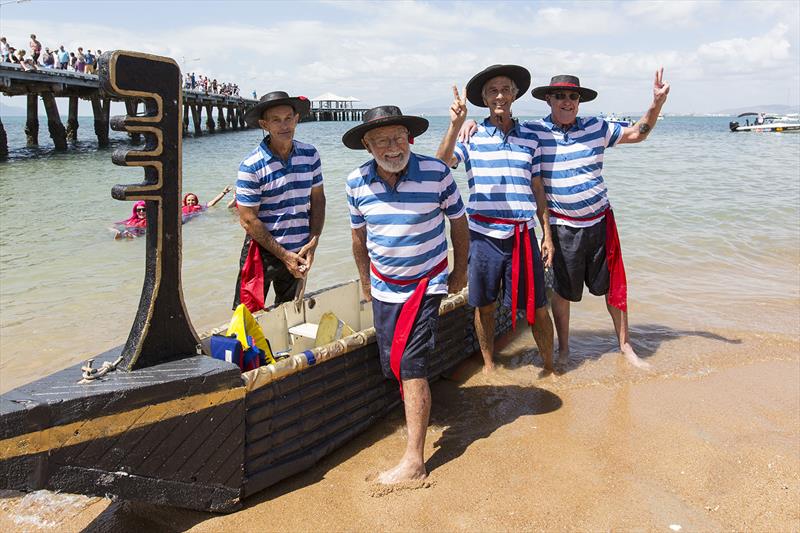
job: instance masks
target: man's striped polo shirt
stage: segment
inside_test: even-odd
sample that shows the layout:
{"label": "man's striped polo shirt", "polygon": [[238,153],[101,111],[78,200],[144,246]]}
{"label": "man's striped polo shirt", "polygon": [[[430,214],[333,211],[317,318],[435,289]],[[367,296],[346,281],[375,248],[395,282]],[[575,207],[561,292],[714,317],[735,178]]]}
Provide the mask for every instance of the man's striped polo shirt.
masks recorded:
{"label": "man's striped polo shirt", "polygon": [[[531,130],[515,121],[513,128],[506,135],[487,118],[478,128],[468,144],[457,143],[453,152],[459,163],[464,162],[470,190],[467,211],[468,215],[478,214],[488,217],[521,221],[528,220],[528,228],[535,227],[536,203],[531,186],[531,177],[539,172],[535,165],[539,141]],[[514,226],[510,224],[499,224],[473,220],[470,216],[469,225],[471,230],[494,238],[503,239],[514,235]]]}
{"label": "man's striped polo shirt", "polygon": [[[600,214],[608,208],[607,190],[602,175],[604,151],[608,147],[613,147],[621,137],[623,128],[618,124],[595,118],[576,118],[576,122],[568,131],[564,132],[552,122],[552,118],[549,116],[543,119],[525,123],[538,137],[541,144],[537,164],[541,172],[546,192],[549,210],[574,218],[590,218]],[[574,227],[587,227],[600,222],[602,218],[582,222],[550,217],[550,223],[568,225]]]}
{"label": "man's striped polo shirt", "polygon": [[319,153],[314,146],[294,140],[292,151],[286,163],[270,151],[267,137],[241,162],[236,183],[236,200],[238,205],[248,207],[259,207],[259,218],[276,241],[287,250],[295,252],[308,243],[310,230],[309,222],[311,188],[322,186],[323,180]]}
{"label": "man's striped polo shirt", "polygon": [[[377,174],[377,165],[374,159],[354,170],[347,178],[346,188],[352,228],[357,229],[366,225],[368,250],[372,264],[385,277],[401,280],[417,279],[424,276],[447,257],[447,245],[444,216],[454,219],[464,215],[465,209],[451,172],[443,162],[437,159],[412,153],[405,171],[392,190]],[[384,282],[371,273],[371,295],[378,300],[390,303],[403,303],[410,297],[416,285],[400,285]],[[446,294],[448,270],[446,269],[429,281],[426,294]]]}

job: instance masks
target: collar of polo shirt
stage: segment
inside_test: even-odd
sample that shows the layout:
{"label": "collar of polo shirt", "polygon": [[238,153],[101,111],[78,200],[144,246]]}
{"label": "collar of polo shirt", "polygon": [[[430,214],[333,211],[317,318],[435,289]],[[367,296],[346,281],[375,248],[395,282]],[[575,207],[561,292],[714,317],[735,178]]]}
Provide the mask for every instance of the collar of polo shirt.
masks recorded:
{"label": "collar of polo shirt", "polygon": [[[499,130],[504,137],[508,135],[503,133],[496,125],[491,122],[490,118],[487,117],[483,123],[484,128],[492,135],[497,134]],[[515,118],[512,118],[513,125],[507,134],[509,135],[517,130],[519,126],[519,120]]]}
{"label": "collar of polo shirt", "polygon": [[[398,182],[408,180],[416,181],[421,183],[422,181],[419,169],[419,162],[414,152],[412,150],[409,155],[409,160],[405,172],[399,177]],[[373,159],[370,164],[369,168],[369,172],[366,178],[368,184],[370,184],[381,179],[377,172],[377,162]]]}
{"label": "collar of polo shirt", "polygon": [[[552,115],[548,115],[543,121],[551,130],[560,129],[552,120]],[[571,126],[570,131],[574,129],[583,129],[584,125],[583,124],[583,120],[580,116],[576,116],[575,123]]]}
{"label": "collar of polo shirt", "polygon": [[[269,148],[269,135],[265,136],[260,145],[260,147],[264,152],[267,157],[267,161],[274,159],[280,159],[278,156],[271,152]],[[296,152],[297,146],[296,141],[294,138],[292,141],[292,150],[289,155],[290,160],[292,156]]]}

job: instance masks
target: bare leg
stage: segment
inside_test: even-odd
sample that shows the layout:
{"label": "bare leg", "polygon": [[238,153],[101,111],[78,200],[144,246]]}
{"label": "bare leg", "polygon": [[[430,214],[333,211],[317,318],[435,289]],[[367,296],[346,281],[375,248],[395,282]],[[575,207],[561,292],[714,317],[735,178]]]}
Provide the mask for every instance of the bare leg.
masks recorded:
{"label": "bare leg", "polygon": [[648,369],[652,366],[640,359],[631,346],[629,341],[628,318],[626,313],[608,303],[608,299],[606,296],[606,303],[608,311],[611,316],[619,342],[620,350],[628,362],[635,367],[642,369]]}
{"label": "bare leg", "polygon": [[428,381],[424,377],[415,379],[403,380],[403,386],[405,397],[405,411],[408,437],[406,450],[400,462],[395,467],[380,474],[377,479],[379,483],[390,484],[424,479],[427,475],[424,462],[424,447],[431,406],[431,396]]}
{"label": "bare leg", "polygon": [[495,318],[494,320],[495,302],[475,309],[475,317],[474,321],[476,333],[477,334],[480,348],[484,362],[483,373],[489,373],[494,370],[493,356],[494,346]]}
{"label": "bare leg", "polygon": [[553,364],[553,325],[546,306],[544,306],[536,309],[535,322],[532,328],[532,333],[540,354],[544,362],[544,371],[549,373],[554,371]]}
{"label": "bare leg", "polygon": [[558,294],[554,292],[551,304],[559,345],[559,351],[558,364],[566,364],[569,356],[569,332],[570,310],[570,301],[562,297]]}

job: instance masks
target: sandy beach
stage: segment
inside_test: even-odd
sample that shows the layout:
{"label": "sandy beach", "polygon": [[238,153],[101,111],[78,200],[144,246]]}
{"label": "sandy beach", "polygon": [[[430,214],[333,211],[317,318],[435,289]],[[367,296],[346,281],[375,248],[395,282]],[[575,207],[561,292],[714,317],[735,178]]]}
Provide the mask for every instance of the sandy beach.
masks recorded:
{"label": "sandy beach", "polygon": [[312,468],[246,501],[244,509],[231,515],[217,515],[71,495],[2,493],[0,526],[3,530],[120,531],[124,530],[193,531],[367,531],[629,530],[678,531],[800,531],[800,342],[791,336],[720,331],[662,331],[633,327],[634,336],[649,342],[637,346],[654,368],[646,374],[628,367],[614,349],[613,338],[604,330],[576,331],[572,358],[565,374],[540,377],[541,362],[527,332],[510,340],[499,355],[499,370],[491,376],[481,375],[477,360],[466,361],[451,378],[434,383],[432,416],[426,446],[428,481],[412,486],[388,489],[369,482],[378,471],[392,465],[405,446],[403,416],[399,409],[365,433]]}

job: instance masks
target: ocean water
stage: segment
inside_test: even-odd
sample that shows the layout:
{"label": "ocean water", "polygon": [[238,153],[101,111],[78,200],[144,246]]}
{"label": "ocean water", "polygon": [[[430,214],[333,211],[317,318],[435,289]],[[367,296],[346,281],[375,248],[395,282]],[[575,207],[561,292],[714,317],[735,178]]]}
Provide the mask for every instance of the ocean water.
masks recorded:
{"label": "ocean water", "polygon": [[[616,147],[606,153],[604,177],[616,212],[629,281],[630,319],[634,342],[646,343],[646,333],[658,330],[717,330],[800,334],[800,134],[730,134],[726,118],[669,117],[660,121],[646,143]],[[126,136],[112,132],[112,147],[98,151],[90,117],[82,117],[78,143],[66,153],[54,153],[43,119],[37,149],[25,149],[24,117],[3,118],[11,154],[0,170],[0,393],[125,342],[137,308],[144,275],[144,239],[115,242],[110,226],[130,215],[131,204],[110,198],[113,184],[140,182],[143,171],[111,164],[112,148],[127,146]],[[183,289],[189,315],[198,332],[221,324],[229,318],[243,234],[236,215],[225,207],[230,195],[217,206],[183,226]],[[343,184],[348,173],[367,159],[367,152],[344,149],[339,139],[354,123],[301,123],[296,138],[314,144],[321,153],[327,202],[326,224],[307,289],[311,290],[356,277]],[[183,190],[195,192],[203,203],[234,181],[239,161],[262,139],[260,131],[249,130],[185,139],[183,157]],[[572,327],[595,331],[611,329],[600,299],[586,294],[583,303],[573,306]],[[432,156],[447,126],[446,117],[432,117],[429,131],[415,141],[414,150]],[[462,169],[454,173],[465,201],[468,191]]]}

